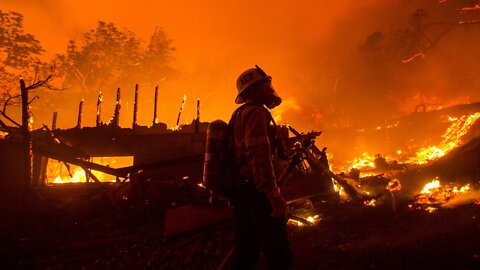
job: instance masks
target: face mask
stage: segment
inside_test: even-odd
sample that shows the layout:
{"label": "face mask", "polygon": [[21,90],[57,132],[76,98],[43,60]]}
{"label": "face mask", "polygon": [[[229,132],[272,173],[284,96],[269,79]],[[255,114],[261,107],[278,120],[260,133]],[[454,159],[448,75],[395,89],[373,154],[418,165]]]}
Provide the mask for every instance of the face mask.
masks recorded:
{"label": "face mask", "polygon": [[282,100],[278,95],[275,90],[270,84],[269,87],[265,89],[264,94],[265,107],[266,106],[268,107],[266,108],[272,109],[276,107],[281,104]]}

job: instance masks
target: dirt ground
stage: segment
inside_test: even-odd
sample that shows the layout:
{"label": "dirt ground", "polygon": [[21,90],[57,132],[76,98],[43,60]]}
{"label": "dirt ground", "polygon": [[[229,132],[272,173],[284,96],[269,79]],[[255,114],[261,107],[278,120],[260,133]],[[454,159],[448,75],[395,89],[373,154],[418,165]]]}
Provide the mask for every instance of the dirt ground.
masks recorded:
{"label": "dirt ground", "polygon": [[[105,204],[104,198],[95,198],[95,202],[84,203],[81,211],[75,210],[75,216],[69,208],[51,207],[48,214],[15,234],[6,235],[1,243],[1,269],[217,269],[233,245],[233,223],[229,220],[188,232],[167,237],[163,233],[163,212],[152,209],[134,210],[120,215]],[[315,204],[319,219],[315,225],[299,226],[289,223],[288,230],[291,247],[294,253],[293,269],[480,269],[480,205],[472,203],[451,209],[439,209],[433,213],[409,208],[410,201],[401,199],[395,212],[387,205],[372,207],[344,202],[332,204]]]}

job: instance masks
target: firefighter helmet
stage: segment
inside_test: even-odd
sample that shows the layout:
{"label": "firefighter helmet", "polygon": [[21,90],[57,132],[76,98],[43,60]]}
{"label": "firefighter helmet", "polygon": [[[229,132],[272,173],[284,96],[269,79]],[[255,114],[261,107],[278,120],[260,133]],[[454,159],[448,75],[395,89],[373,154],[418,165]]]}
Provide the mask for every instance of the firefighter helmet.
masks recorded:
{"label": "firefighter helmet", "polygon": [[252,68],[248,69],[242,73],[240,75],[237,80],[236,84],[238,92],[238,94],[235,100],[235,103],[240,104],[244,103],[245,101],[241,94],[245,92],[245,90],[257,82],[261,81],[262,80],[270,81],[272,80],[271,76],[269,76],[257,65],[255,65],[255,68]]}

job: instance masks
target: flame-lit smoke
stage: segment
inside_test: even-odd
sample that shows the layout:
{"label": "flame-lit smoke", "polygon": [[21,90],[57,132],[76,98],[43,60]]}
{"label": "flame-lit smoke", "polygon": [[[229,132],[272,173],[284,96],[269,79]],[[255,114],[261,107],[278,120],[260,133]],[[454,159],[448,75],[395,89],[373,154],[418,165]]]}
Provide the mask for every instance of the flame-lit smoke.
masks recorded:
{"label": "flame-lit smoke", "polygon": [[[68,39],[78,40],[100,20],[114,23],[121,28],[126,27],[146,41],[157,26],[162,27],[174,43],[176,50],[173,66],[181,74],[177,79],[167,78],[159,86],[159,121],[175,127],[175,116],[179,109],[174,101],[181,97],[178,89],[187,89],[187,95],[196,98],[214,93],[202,109],[202,120],[228,119],[234,108],[235,78],[245,69],[259,64],[273,77],[280,96],[293,97],[302,110],[288,110],[281,119],[301,130],[346,126],[367,121],[372,122],[402,112],[411,112],[418,103],[411,104],[411,97],[418,92],[428,101],[433,100],[440,105],[462,96],[472,103],[480,98],[477,90],[480,85],[478,78],[480,53],[473,49],[479,42],[478,27],[473,25],[451,31],[433,48],[420,57],[392,68],[391,73],[385,74],[385,67],[380,65],[370,68],[360,47],[372,33],[378,31],[388,38],[407,29],[409,18],[419,8],[426,9],[429,21],[450,20],[462,8],[477,8],[460,1],[448,1],[441,3],[426,0],[412,1],[395,0],[391,1],[374,0],[362,1],[277,1],[275,5],[251,0],[208,5],[202,2],[190,0],[172,5],[157,1],[133,2],[112,5],[111,1],[96,1],[88,0],[80,2],[61,0],[44,3],[21,0],[11,1],[2,0],[3,9],[17,11],[25,15],[25,28],[41,41],[49,56],[65,51]],[[153,89],[142,88],[139,101],[141,112],[137,118],[140,125],[151,124]],[[65,128],[74,126],[76,112],[67,106],[59,111],[59,127]],[[122,121],[121,126],[132,126],[129,122],[132,111],[128,104],[128,92],[133,92],[133,85],[125,85],[120,82],[118,86],[125,90],[125,95]],[[95,120],[94,100],[85,99],[85,126],[93,125]],[[95,89],[104,91],[105,113],[114,105],[114,89]],[[74,104],[81,99],[80,90],[68,89],[63,95]],[[185,106],[185,119],[194,119],[195,106]],[[38,119],[37,123],[50,123],[50,115],[35,115]],[[43,98],[39,103],[48,102],[48,98]],[[451,14],[443,19],[440,14]]]}

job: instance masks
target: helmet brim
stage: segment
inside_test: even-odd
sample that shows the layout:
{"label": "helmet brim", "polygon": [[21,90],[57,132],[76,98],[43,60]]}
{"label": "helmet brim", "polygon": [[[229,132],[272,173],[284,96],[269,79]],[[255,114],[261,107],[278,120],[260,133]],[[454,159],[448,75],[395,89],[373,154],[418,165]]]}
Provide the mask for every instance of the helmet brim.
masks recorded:
{"label": "helmet brim", "polygon": [[238,104],[242,104],[246,102],[246,100],[241,96],[241,92],[240,94],[238,94],[235,100],[235,103]]}

